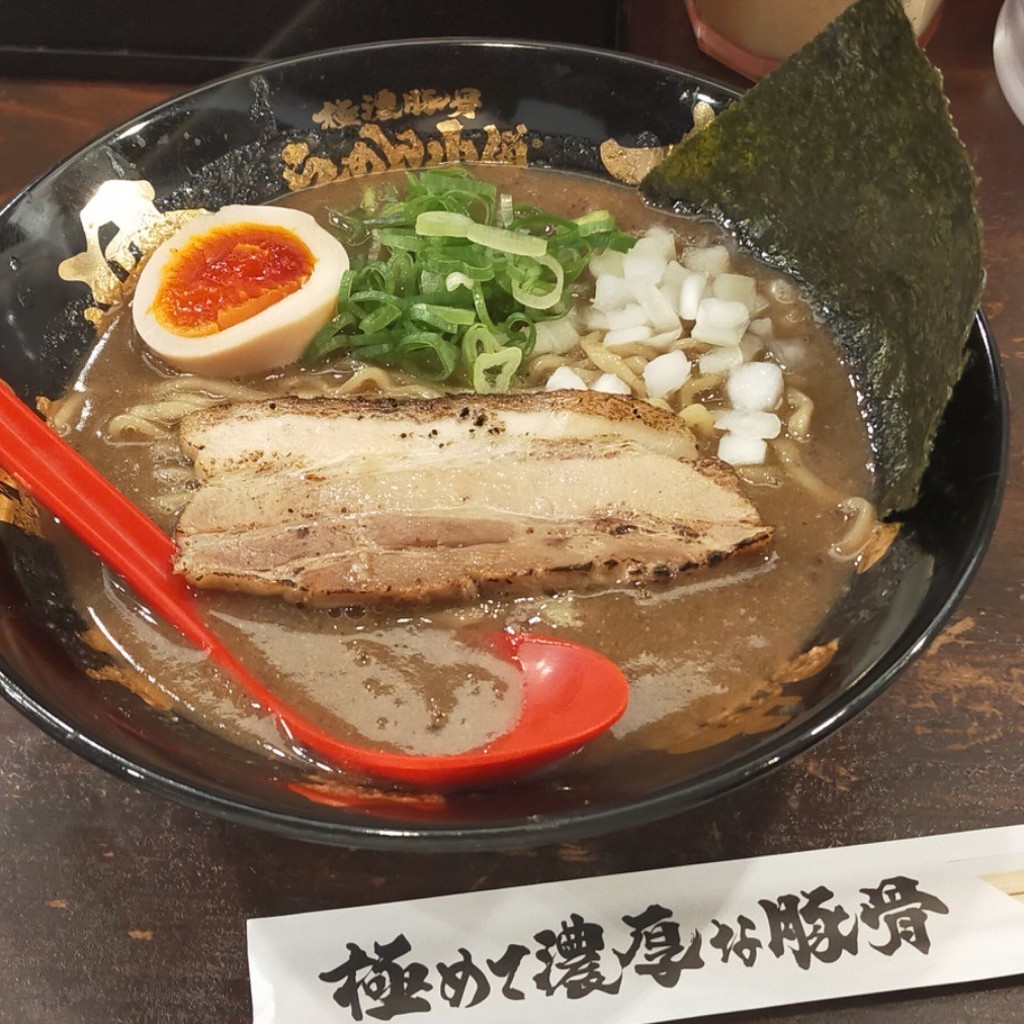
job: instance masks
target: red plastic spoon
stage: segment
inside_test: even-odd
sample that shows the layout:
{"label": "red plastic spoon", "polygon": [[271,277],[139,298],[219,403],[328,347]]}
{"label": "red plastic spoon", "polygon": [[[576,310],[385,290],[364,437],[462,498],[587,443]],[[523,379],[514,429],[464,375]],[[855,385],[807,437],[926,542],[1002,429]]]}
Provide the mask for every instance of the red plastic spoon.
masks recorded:
{"label": "red plastic spoon", "polygon": [[125,580],[145,603],[205,653],[276,719],[285,732],[330,763],[374,778],[433,788],[471,788],[513,778],[570,753],[611,726],[624,712],[628,698],[628,683],[618,667],[593,650],[564,640],[524,633],[487,634],[490,648],[520,668],[523,678],[521,715],[511,730],[484,746],[465,753],[440,756],[412,755],[377,751],[346,743],[327,733],[277,697],[236,659],[198,615],[191,589],[172,569],[175,547],[172,540],[21,401],[6,383],[0,380],[0,463],[34,499],[41,503]]}

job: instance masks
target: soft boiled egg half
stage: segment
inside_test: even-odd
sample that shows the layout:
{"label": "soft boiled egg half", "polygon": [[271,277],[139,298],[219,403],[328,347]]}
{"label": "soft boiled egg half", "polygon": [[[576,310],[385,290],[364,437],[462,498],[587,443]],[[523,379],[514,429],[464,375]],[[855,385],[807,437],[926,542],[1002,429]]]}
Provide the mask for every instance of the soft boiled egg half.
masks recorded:
{"label": "soft boiled egg half", "polygon": [[297,361],[315,333],[335,315],[339,281],[350,262],[344,246],[305,212],[276,207],[232,205],[210,214],[198,214],[155,250],[140,272],[133,300],[133,324],[147,347],[176,369],[224,377],[262,372]]}

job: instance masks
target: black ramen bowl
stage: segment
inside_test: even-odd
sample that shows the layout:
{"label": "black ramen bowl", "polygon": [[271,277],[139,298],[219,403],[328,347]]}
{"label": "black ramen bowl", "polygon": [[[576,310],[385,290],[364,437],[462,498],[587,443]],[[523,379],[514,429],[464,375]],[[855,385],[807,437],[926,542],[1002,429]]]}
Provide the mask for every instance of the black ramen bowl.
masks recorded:
{"label": "black ramen bowl", "polygon": [[[1004,477],[1007,413],[996,353],[983,316],[978,315],[969,340],[970,360],[943,421],[919,501],[884,560],[855,580],[820,632],[842,638],[834,659],[802,687],[775,730],[739,736],[686,755],[635,758],[626,770],[603,770],[444,797],[378,792],[325,801],[299,772],[237,748],[194,725],[155,709],[122,687],[93,679],[49,545],[7,522],[0,527],[5,556],[0,572],[0,686],[9,700],[39,726],[85,758],[143,788],[236,821],[315,841],[380,847],[479,848],[546,842],[628,827],[682,810],[749,781],[803,750],[868,705],[931,640],[966,589],[994,527]],[[58,265],[87,248],[82,214],[105,182],[149,182],[157,210],[266,202],[294,188],[402,164],[449,159],[529,162],[603,178],[622,177],[621,153],[671,144],[690,128],[696,100],[721,110],[736,95],[719,84],[655,63],[579,48],[497,42],[435,40],[344,49],[289,60],[224,79],[158,107],[93,143],[36,182],[1,213],[0,374],[27,400],[60,394],[94,339],[85,312],[102,296],[58,275]],[[95,213],[87,215],[93,248],[108,247],[123,224]],[[123,186],[138,201],[138,186]]]}

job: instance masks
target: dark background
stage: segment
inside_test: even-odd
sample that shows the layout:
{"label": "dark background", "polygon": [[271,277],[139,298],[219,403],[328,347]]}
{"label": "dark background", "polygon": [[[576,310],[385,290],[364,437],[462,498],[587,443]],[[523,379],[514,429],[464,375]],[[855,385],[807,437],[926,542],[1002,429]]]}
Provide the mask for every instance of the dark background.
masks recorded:
{"label": "dark background", "polygon": [[253,63],[344,45],[399,38],[462,36],[538,39],[617,48],[622,31],[619,0],[318,0],[287,2],[277,0],[1,0],[0,5],[0,75],[134,79],[193,82],[223,75]]}

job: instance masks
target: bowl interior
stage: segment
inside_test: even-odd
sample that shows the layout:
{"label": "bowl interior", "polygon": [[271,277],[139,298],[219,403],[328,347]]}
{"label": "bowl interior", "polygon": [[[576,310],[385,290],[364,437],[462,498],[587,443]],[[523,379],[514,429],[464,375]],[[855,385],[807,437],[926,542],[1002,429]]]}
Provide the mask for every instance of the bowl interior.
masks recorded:
{"label": "bowl interior", "polygon": [[[846,720],[878,694],[941,627],[981,558],[995,522],[1005,468],[1006,412],[997,355],[981,314],[969,338],[970,361],[945,416],[919,502],[884,561],[856,581],[821,629],[821,637],[842,636],[834,661],[799,687],[799,701],[774,732],[737,737],[684,756],[636,756],[627,767],[510,785],[474,795],[395,794],[368,790],[326,797],[296,772],[243,751],[188,722],[156,710],[123,688],[93,680],[53,553],[44,543],[8,523],[0,527],[6,557],[0,577],[0,685],[8,699],[46,730],[94,762],[140,785],[205,810],[307,839],[356,845],[397,846],[416,836],[419,849],[492,846],[563,839],[635,824],[701,802],[762,773]],[[0,214],[0,249],[9,272],[0,277],[0,364],[4,376],[24,398],[59,395],[94,339],[86,314],[94,297],[80,282],[61,280],[56,267],[84,249],[88,230],[80,216],[104,182],[150,183],[152,205],[161,210],[262,202],[335,177],[451,159],[525,162],[603,177],[628,177],[634,156],[671,144],[691,127],[693,105],[700,99],[721,110],[734,96],[727,88],[662,65],[581,48],[459,40],[434,40],[332,51],[275,64],[212,84],[155,109],[90,145],[36,182]],[[116,209],[92,226],[96,246],[107,247],[118,229]]]}

